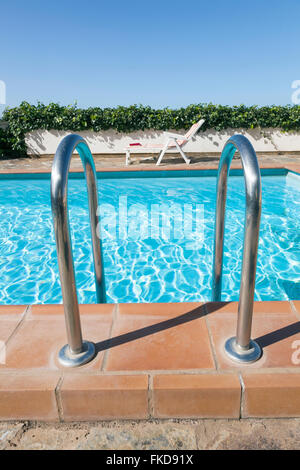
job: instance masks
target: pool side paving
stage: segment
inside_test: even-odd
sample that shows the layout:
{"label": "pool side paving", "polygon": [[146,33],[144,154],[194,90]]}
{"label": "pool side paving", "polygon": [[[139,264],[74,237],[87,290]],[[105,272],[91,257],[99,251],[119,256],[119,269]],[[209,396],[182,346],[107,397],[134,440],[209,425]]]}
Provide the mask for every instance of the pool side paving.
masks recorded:
{"label": "pool side paving", "polygon": [[[94,155],[94,160],[97,171],[105,172],[114,171],[154,171],[177,170],[198,170],[217,169],[220,158],[220,152],[214,156],[207,154],[202,155],[198,154],[193,155],[187,154],[191,160],[191,164],[187,165],[183,163],[181,158],[168,157],[159,167],[155,165],[157,155],[153,158],[149,157],[144,161],[140,157],[136,157],[131,165],[125,166],[125,155]],[[10,174],[17,173],[21,174],[30,173],[50,173],[54,155],[51,156],[5,160],[1,160],[1,165],[0,174]],[[257,155],[260,168],[286,168],[295,171],[299,171],[300,167],[300,153],[289,153],[287,152],[283,155],[269,153],[264,155],[258,152]],[[76,172],[83,172],[82,164],[78,154],[74,154],[70,167],[71,171]],[[231,164],[231,168],[241,168],[241,162],[237,153]]]}
{"label": "pool side paving", "polygon": [[[253,319],[252,336],[263,348],[263,356],[256,363],[241,366],[230,361],[224,354],[223,346],[227,338],[236,334],[237,302],[215,303],[116,304],[80,305],[83,338],[96,343],[97,354],[93,361],[79,368],[67,369],[60,366],[57,360],[58,351],[66,342],[63,305],[0,306],[0,340],[6,344],[0,352],[0,421],[21,420],[64,422],[127,419],[141,420],[153,418],[165,419],[176,418],[269,418],[300,417],[300,301],[273,301],[255,302]],[[49,168],[18,168],[17,161],[13,168],[1,170],[1,174],[49,172]],[[261,164],[261,168],[285,168],[300,173],[300,164],[296,159],[296,163],[277,164],[273,162]],[[173,170],[187,169],[186,165],[171,165],[156,167],[149,165],[145,170]],[[105,171],[140,170],[141,166],[96,168]],[[218,164],[192,165],[188,169],[216,169]],[[240,168],[239,162],[233,162],[232,168]]]}
{"label": "pool side paving", "polygon": [[235,334],[237,315],[237,302],[217,303],[119,304],[80,305],[83,337],[96,343],[97,355],[93,361],[79,368],[65,369],[57,362],[57,353],[66,340],[63,310],[63,305],[0,306],[0,324],[1,338],[6,344],[5,364],[0,364],[0,420],[30,420],[71,422],[121,419],[176,418],[251,418],[300,417],[300,301],[255,302],[253,320],[252,337],[263,347],[263,356],[258,362],[244,366],[233,363],[224,355],[223,346],[226,339]]}

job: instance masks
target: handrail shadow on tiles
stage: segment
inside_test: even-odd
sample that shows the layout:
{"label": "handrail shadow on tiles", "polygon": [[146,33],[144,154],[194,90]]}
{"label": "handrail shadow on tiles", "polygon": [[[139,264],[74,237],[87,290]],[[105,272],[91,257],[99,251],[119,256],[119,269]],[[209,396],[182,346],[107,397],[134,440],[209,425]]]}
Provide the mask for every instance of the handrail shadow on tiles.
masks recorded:
{"label": "handrail shadow on tiles", "polygon": [[231,162],[237,149],[240,154],[243,168],[246,194],[246,206],[242,269],[238,312],[237,331],[236,336],[227,340],[225,344],[225,351],[232,360],[244,363],[250,363],[259,359],[262,353],[260,346],[251,339],[251,333],[256,270],[261,208],[261,176],[256,154],[252,145],[248,139],[242,135],[234,135],[227,141],[222,152],[218,169],[214,248],[213,272],[212,301],[221,301],[222,275],[226,200],[227,190],[227,183]]}
{"label": "handrail shadow on tiles", "polygon": [[82,365],[90,361],[95,355],[95,347],[93,343],[82,340],[82,336],[73,260],[72,245],[70,235],[67,200],[68,194],[68,175],[72,155],[76,149],[80,156],[84,169],[88,192],[89,212],[92,241],[97,303],[105,302],[105,287],[98,213],[97,181],[95,167],[92,155],[86,142],[80,135],[72,134],[65,137],[58,146],[53,162],[51,176],[51,202],[58,261],[64,307],[68,343],[59,351],[59,360],[62,365],[72,367]]}

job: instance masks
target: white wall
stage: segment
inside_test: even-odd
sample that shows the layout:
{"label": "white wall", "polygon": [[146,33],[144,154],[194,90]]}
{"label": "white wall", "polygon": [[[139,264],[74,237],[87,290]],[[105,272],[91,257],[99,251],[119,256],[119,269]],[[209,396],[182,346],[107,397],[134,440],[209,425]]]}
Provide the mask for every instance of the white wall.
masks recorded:
{"label": "white wall", "polygon": [[[300,151],[300,132],[295,132],[289,133],[283,132],[278,129],[252,129],[247,130],[241,129],[228,129],[221,131],[210,129],[203,132],[199,132],[194,140],[187,143],[184,147],[184,151],[198,153],[200,152],[209,153],[221,152],[223,147],[227,140],[234,134],[243,134],[250,140],[257,152],[285,152]],[[109,130],[96,133],[92,131],[82,131],[78,132],[87,142],[93,154],[116,154],[125,153],[125,148],[130,142],[138,141],[142,143],[153,144],[163,143],[165,139],[162,131],[149,130],[145,131],[139,131],[126,134],[120,133],[114,130]],[[61,139],[68,134],[74,132],[50,130],[37,130],[26,134],[27,153],[31,155],[48,155],[54,154]],[[134,147],[134,152],[145,153],[145,150]],[[185,131],[175,131],[173,131],[184,135]]]}

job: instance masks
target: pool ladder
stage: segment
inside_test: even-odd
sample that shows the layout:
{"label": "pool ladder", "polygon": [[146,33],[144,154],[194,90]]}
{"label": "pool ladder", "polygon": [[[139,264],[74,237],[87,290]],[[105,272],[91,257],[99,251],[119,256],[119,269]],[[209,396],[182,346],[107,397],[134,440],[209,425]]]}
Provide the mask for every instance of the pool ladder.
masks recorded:
{"label": "pool ladder", "polygon": [[[97,302],[105,303],[106,299],[98,209],[97,184],[95,167],[92,155],[88,146],[84,139],[78,135],[72,134],[65,137],[58,146],[53,163],[51,177],[51,201],[58,261],[64,307],[68,343],[59,351],[59,362],[66,367],[75,367],[89,362],[95,355],[95,345],[91,342],[83,341],[82,336],[74,270],[69,224],[67,201],[68,177],[70,164],[73,153],[77,150],[82,160],[87,184],[95,277]],[[221,301],[221,295],[226,198],[227,192],[227,183],[231,162],[236,151],[239,151],[243,168],[246,193],[246,210],[242,268],[236,337],[230,338],[225,342],[225,351],[232,360],[243,363],[250,363],[256,361],[262,354],[261,348],[255,341],[251,340],[251,334],[254,294],[261,207],[261,178],[256,154],[249,140],[242,135],[234,135],[225,144],[220,160],[217,179],[217,198],[215,226],[213,272],[212,301]]]}

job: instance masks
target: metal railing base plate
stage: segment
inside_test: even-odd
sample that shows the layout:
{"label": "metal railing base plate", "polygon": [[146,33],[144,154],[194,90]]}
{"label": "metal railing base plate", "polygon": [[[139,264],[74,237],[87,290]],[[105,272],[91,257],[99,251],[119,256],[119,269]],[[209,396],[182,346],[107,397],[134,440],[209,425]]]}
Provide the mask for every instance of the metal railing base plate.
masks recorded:
{"label": "metal railing base plate", "polygon": [[257,361],[261,357],[262,353],[261,347],[254,341],[250,339],[249,348],[247,349],[243,349],[237,345],[236,341],[236,337],[232,337],[227,340],[224,347],[226,355],[232,360],[236,362],[243,363],[251,363]]}
{"label": "metal railing base plate", "polygon": [[95,345],[88,341],[83,341],[83,351],[76,354],[72,353],[68,344],[64,345],[59,352],[58,359],[61,365],[65,367],[75,367],[83,365],[91,361],[95,357],[96,353]]}

